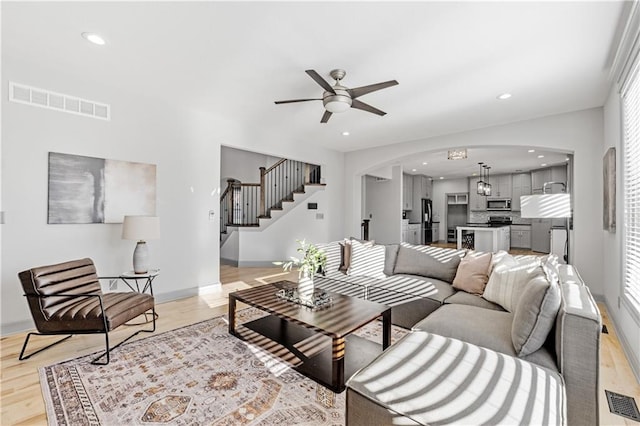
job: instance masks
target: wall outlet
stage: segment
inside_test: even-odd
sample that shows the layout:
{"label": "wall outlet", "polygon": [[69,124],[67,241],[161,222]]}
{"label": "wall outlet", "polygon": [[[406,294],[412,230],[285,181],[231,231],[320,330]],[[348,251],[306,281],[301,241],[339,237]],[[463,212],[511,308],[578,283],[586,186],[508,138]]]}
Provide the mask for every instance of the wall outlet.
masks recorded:
{"label": "wall outlet", "polygon": [[109,282],[109,290],[117,290],[118,286],[118,279],[111,279]]}
{"label": "wall outlet", "polygon": [[214,221],[215,219],[215,214],[214,210],[210,210],[208,215],[209,221]]}

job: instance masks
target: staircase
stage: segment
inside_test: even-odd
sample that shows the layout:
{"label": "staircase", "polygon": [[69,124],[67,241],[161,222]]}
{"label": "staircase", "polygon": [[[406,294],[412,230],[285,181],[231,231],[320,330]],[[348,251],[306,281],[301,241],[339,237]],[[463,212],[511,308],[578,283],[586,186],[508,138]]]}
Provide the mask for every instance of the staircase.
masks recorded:
{"label": "staircase", "polygon": [[248,228],[263,229],[275,220],[283,215],[287,208],[302,201],[319,189],[323,189],[325,185],[321,183],[321,166],[298,161],[286,159],[282,159],[269,168],[260,167],[260,183],[243,183],[233,179],[227,180],[227,187],[222,194],[220,200],[220,230],[221,246],[232,232],[240,228]]}

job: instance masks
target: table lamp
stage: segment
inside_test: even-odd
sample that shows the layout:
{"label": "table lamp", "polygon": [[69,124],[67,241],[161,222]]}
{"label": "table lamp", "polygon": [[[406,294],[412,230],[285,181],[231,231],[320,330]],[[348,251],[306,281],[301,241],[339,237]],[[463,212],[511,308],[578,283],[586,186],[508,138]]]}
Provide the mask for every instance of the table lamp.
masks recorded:
{"label": "table lamp", "polygon": [[562,182],[546,182],[543,186],[543,194],[529,195],[521,196],[521,218],[566,218],[566,232],[567,238],[566,242],[567,250],[565,260],[569,265],[569,245],[570,241],[569,234],[569,220],[572,215],[571,210],[571,200],[570,194],[566,193],[546,194],[545,189],[553,184],[562,184],[566,191],[566,185]]}
{"label": "table lamp", "polygon": [[160,239],[160,231],[159,218],[154,216],[125,216],[123,221],[122,238],[130,240],[138,240],[136,247],[133,254],[133,266],[135,274],[144,274],[148,272],[149,268],[149,252],[145,240]]}

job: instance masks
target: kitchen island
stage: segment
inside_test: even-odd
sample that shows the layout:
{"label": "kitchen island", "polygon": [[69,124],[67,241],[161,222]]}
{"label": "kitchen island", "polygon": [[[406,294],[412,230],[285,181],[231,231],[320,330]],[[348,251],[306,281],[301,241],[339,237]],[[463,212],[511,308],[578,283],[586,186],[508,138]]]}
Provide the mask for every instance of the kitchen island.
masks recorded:
{"label": "kitchen island", "polygon": [[510,248],[510,226],[505,226],[491,227],[486,225],[482,226],[457,226],[457,249],[465,248],[488,252],[496,252],[500,250],[508,251]]}

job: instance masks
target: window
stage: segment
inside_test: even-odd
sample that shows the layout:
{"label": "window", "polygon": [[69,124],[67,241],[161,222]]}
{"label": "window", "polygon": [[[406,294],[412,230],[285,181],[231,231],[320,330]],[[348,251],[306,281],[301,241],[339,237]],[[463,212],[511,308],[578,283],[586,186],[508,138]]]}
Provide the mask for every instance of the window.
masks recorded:
{"label": "window", "polygon": [[629,78],[622,96],[623,124],[623,162],[624,232],[623,236],[624,246],[624,264],[623,275],[624,285],[623,296],[632,306],[640,316],[640,78],[637,69]]}

